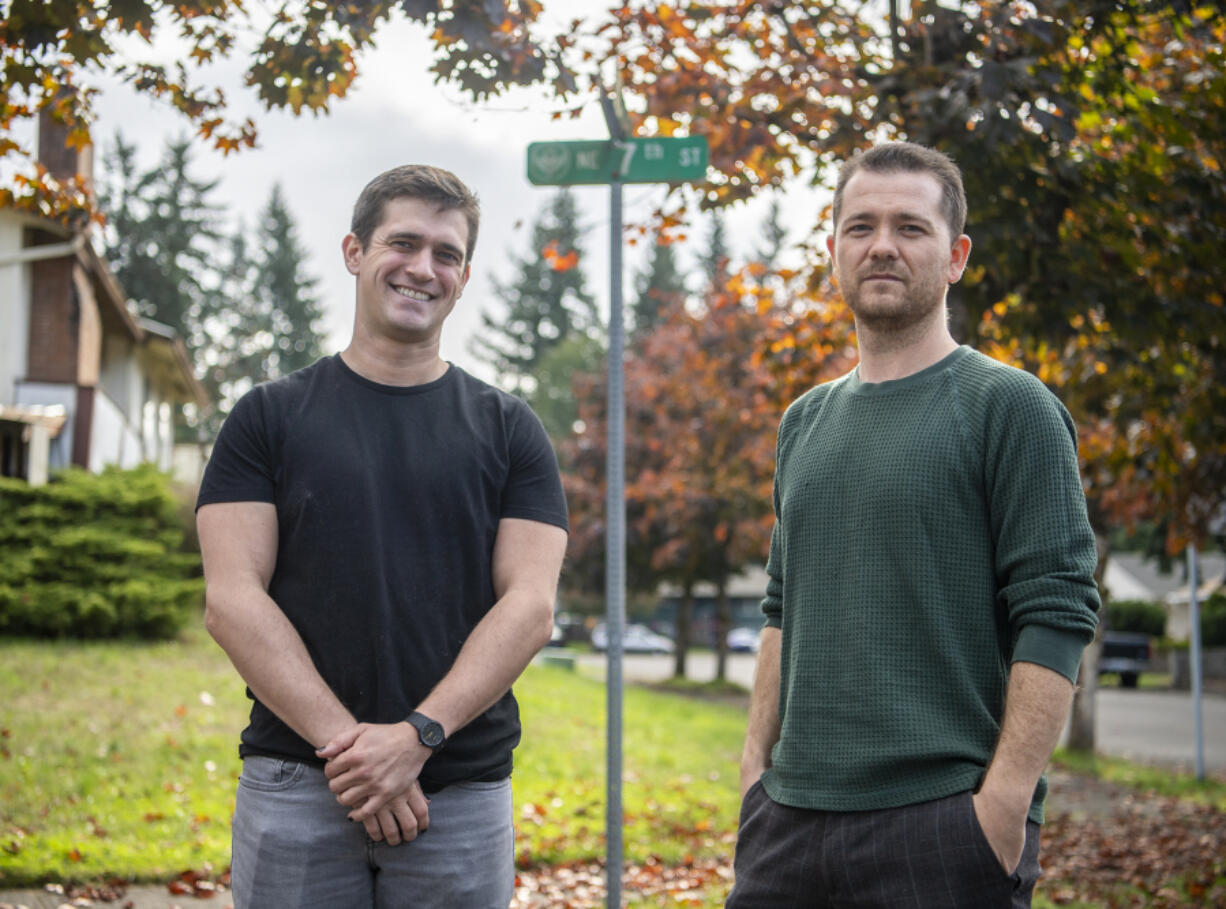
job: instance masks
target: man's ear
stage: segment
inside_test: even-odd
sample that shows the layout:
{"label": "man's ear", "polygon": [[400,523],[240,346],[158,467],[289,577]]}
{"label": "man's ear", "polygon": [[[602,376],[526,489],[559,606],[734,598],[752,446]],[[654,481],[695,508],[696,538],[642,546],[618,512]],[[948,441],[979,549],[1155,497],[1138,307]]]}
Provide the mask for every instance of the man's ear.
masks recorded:
{"label": "man's ear", "polygon": [[341,247],[346,267],[349,272],[356,276],[359,271],[363,250],[360,240],[354,234],[349,233],[342,240]]}
{"label": "man's ear", "polygon": [[973,241],[967,235],[963,234],[956,239],[951,250],[951,255],[947,277],[948,283],[953,284],[959,281],[967,265]]}

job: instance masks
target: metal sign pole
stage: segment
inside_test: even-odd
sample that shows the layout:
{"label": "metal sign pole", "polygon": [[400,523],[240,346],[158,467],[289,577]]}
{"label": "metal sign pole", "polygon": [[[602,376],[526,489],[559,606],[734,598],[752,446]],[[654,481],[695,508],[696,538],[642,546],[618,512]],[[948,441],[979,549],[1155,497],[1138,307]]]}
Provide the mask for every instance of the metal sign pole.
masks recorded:
{"label": "metal sign pole", "polygon": [[[610,135],[614,163],[610,183],[610,293],[607,418],[606,624],[608,635],[606,686],[607,694],[606,907],[620,909],[623,865],[623,806],[622,802],[623,724],[623,642],[625,615],[624,378],[623,255],[622,187],[634,149],[627,140],[631,131],[618,82],[601,96],[601,106]],[[617,157],[625,149],[624,158]]]}
{"label": "metal sign pole", "polygon": [[1205,775],[1204,756],[1202,690],[1202,668],[1200,616],[1198,593],[1199,582],[1198,573],[1198,553],[1196,545],[1190,545],[1187,550],[1189,591],[1189,607],[1190,639],[1189,656],[1191,677],[1195,735],[1195,770],[1197,780],[1203,780]]}
{"label": "metal sign pole", "polygon": [[535,185],[610,185],[610,294],[607,416],[606,509],[607,754],[606,845],[607,908],[620,909],[623,862],[623,642],[625,622],[625,500],[624,457],[625,403],[624,396],[623,227],[622,192],[624,183],[680,182],[704,178],[709,155],[706,137],[634,137],[617,81],[600,99],[611,140],[596,140],[530,143],[527,158],[527,178]]}
{"label": "metal sign pole", "polygon": [[606,544],[607,710],[607,809],[606,826],[607,848],[607,906],[611,909],[620,909],[623,856],[622,759],[623,684],[622,657],[625,612],[624,389],[623,365],[624,333],[622,290],[622,183],[615,179],[610,185],[610,258],[611,264],[608,369],[607,523]]}

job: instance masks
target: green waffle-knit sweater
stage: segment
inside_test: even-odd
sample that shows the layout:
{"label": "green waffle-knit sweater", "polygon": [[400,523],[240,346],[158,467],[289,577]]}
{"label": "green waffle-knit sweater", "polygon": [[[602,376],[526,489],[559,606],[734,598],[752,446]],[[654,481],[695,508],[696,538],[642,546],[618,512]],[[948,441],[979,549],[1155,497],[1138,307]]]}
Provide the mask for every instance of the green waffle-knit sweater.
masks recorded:
{"label": "green waffle-knit sweater", "polygon": [[[768,625],[782,628],[780,708],[781,734],[763,783],[772,800],[795,807],[836,811],[880,809],[927,801],[976,787],[991,758],[1000,728],[1009,667],[1015,660],[1038,663],[1075,680],[1082,649],[1093,635],[1099,601],[1093,575],[1097,555],[1080,480],[1073,423],[1064,407],[1035,377],[962,346],[938,363],[902,380],[865,384],[856,371],[808,391],[789,407],[779,428],[774,498],[776,521],[767,568],[769,580],[763,607]],[[1041,823],[1045,781],[1038,786],[1030,816]]]}

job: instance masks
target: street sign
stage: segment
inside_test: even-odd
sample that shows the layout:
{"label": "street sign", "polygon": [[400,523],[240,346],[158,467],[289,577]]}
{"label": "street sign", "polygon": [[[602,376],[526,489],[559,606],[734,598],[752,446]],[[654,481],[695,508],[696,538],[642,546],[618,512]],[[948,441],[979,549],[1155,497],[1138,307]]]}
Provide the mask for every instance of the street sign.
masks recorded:
{"label": "street sign", "polygon": [[530,143],[527,152],[527,177],[533,185],[591,185],[612,183],[615,179],[625,183],[677,182],[704,179],[708,160],[707,139],[703,136],[686,137],[634,137],[623,141],[601,140],[567,141]]}

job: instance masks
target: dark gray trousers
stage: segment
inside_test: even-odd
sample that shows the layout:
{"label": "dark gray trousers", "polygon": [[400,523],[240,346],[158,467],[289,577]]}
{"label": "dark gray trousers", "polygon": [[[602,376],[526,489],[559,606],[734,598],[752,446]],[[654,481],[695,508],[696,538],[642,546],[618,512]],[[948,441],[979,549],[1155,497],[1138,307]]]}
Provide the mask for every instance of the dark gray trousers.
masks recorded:
{"label": "dark gray trousers", "polygon": [[742,805],[734,865],[735,884],[725,909],[944,909],[1023,909],[1028,906],[1039,875],[1039,825],[1028,821],[1025,848],[1018,868],[1010,875],[998,861],[975,816],[970,791],[934,801],[890,809],[859,812],[833,812],[798,809],[773,802],[759,781],[747,792]]}

